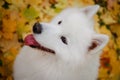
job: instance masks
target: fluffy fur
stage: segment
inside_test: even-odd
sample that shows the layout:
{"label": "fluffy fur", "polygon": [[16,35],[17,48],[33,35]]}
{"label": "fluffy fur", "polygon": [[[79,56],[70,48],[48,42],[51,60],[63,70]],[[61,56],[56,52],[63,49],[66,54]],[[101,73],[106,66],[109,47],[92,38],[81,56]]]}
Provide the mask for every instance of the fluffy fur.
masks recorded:
{"label": "fluffy fur", "polygon": [[[97,79],[99,64],[99,58],[102,51],[102,48],[107,44],[108,40],[108,36],[101,34],[96,33],[94,30],[94,24],[93,17],[99,8],[98,4],[93,6],[89,6],[84,8],[69,8],[64,10],[49,23],[39,23],[43,26],[42,27],[43,30],[41,34],[33,34],[36,41],[43,46],[53,50],[55,51],[55,54],[38,49],[29,47],[30,46],[24,46],[21,50],[16,59],[14,65],[14,79],[17,80],[95,80]],[[63,43],[63,42],[60,37],[63,36],[66,38],[67,44]]]}

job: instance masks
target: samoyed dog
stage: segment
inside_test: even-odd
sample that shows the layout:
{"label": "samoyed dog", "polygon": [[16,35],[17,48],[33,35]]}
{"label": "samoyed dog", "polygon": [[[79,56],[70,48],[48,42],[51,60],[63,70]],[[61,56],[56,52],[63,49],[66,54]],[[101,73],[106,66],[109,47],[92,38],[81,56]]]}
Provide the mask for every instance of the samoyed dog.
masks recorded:
{"label": "samoyed dog", "polygon": [[89,6],[82,8],[68,8],[64,10],[50,22],[48,23],[43,22],[39,23],[38,22],[33,25],[33,34],[26,36],[25,41],[25,45],[21,50],[16,59],[14,63],[14,80],[95,80],[97,79],[99,64],[100,55],[104,46],[107,44],[108,40],[109,40],[107,35],[96,33],[94,29],[94,22],[93,18],[94,14],[98,11],[99,7],[98,5],[92,5],[94,6]]}

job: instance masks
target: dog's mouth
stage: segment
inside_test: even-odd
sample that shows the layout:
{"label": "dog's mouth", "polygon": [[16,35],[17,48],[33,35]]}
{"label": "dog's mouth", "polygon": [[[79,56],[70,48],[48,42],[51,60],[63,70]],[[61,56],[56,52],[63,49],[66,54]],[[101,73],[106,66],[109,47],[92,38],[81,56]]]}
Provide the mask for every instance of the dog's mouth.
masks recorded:
{"label": "dog's mouth", "polygon": [[24,41],[25,45],[30,46],[30,47],[39,49],[43,51],[44,51],[55,54],[55,51],[50,49],[43,46],[39,43],[37,42],[33,36],[33,34],[28,34],[30,35],[26,36]]}

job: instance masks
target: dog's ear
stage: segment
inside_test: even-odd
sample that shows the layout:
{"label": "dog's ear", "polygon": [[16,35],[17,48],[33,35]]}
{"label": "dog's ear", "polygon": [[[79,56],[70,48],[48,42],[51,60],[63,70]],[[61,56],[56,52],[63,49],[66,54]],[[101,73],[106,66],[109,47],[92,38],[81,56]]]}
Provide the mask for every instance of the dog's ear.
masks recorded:
{"label": "dog's ear", "polygon": [[89,47],[88,52],[89,50],[89,53],[93,54],[98,52],[101,51],[108,42],[109,38],[107,35],[99,34],[95,34],[93,37],[91,44]]}
{"label": "dog's ear", "polygon": [[95,13],[96,15],[96,13],[99,9],[100,6],[98,5],[92,5],[94,6],[89,6],[82,9],[85,14],[89,17],[90,17],[90,18],[94,16]]}

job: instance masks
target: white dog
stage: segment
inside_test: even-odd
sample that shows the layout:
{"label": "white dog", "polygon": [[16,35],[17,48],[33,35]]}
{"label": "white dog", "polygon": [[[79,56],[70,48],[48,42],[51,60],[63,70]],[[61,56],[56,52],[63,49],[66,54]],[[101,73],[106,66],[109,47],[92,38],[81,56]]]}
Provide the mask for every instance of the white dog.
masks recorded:
{"label": "white dog", "polygon": [[94,30],[94,23],[93,19],[94,13],[95,15],[99,8],[98,4],[93,6],[89,6],[84,8],[78,9],[80,8],[69,8],[64,10],[49,23],[35,23],[33,27],[33,34],[28,35],[25,39],[25,45],[20,52],[17,57],[14,64],[14,79],[17,80],[95,80],[97,79],[99,64],[99,58],[103,48],[107,43],[108,41],[108,36],[101,34],[96,33]]}

